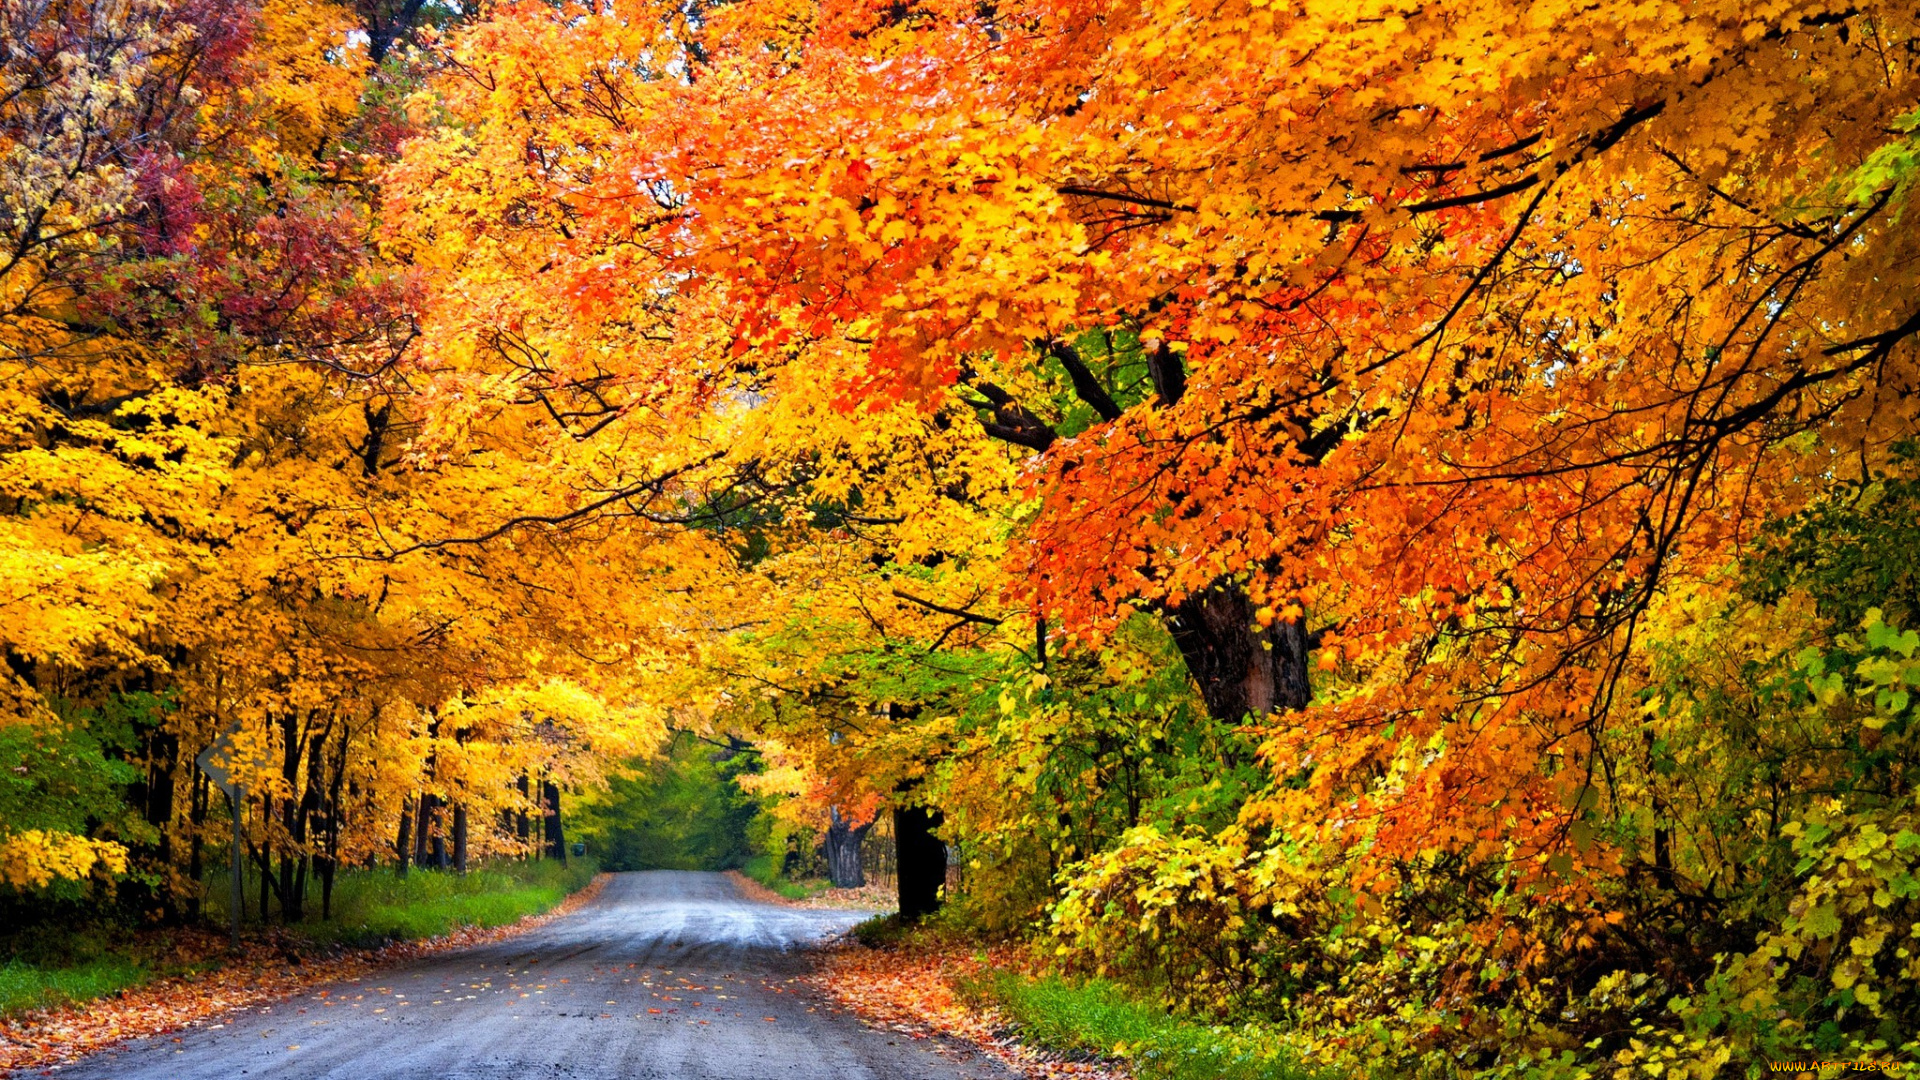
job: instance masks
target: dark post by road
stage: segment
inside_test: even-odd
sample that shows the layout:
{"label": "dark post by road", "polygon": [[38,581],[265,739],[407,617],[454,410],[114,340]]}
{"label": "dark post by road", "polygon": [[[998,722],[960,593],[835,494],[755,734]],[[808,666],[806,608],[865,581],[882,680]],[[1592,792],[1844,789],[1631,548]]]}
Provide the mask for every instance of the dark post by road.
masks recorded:
{"label": "dark post by road", "polygon": [[[240,926],[244,901],[242,855],[243,842],[241,812],[244,800],[230,795],[233,823],[233,836],[231,866],[231,946],[237,952],[240,947]],[[240,790],[236,784],[235,791]]]}

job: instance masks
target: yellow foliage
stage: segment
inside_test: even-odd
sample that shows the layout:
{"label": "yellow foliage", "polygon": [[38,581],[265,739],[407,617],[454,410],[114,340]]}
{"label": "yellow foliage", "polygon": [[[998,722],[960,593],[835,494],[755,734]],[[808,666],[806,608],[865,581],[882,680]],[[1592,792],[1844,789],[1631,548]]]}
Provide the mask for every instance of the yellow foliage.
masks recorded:
{"label": "yellow foliage", "polygon": [[0,883],[18,889],[40,889],[58,880],[83,882],[95,878],[110,878],[124,874],[128,868],[128,851],[122,844],[38,829],[20,832],[0,834]]}

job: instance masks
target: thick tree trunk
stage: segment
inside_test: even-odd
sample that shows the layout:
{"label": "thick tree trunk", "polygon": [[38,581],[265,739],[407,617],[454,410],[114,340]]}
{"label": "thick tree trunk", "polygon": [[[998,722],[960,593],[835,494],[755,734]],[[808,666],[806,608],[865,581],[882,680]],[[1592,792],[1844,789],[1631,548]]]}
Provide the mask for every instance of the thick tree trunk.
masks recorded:
{"label": "thick tree trunk", "polygon": [[873,825],[871,821],[859,827],[852,827],[841,814],[838,807],[830,807],[830,817],[825,846],[829,878],[832,885],[842,888],[859,888],[865,885],[861,851],[864,838]]}
{"label": "thick tree trunk", "polygon": [[454,868],[458,873],[465,874],[468,868],[468,852],[469,828],[467,807],[463,803],[455,805],[453,816],[453,858]]}
{"label": "thick tree trunk", "polygon": [[902,920],[915,921],[936,911],[940,904],[940,890],[946,881],[946,852],[944,843],[932,833],[942,819],[937,811],[922,807],[899,807],[894,810],[899,908]]}
{"label": "thick tree trunk", "polygon": [[[157,727],[145,730],[141,741],[147,769],[142,781],[135,786],[131,801],[142,808],[147,823],[155,829],[157,836],[157,863],[171,867],[174,855],[172,843],[175,794],[175,779],[179,758],[179,739],[174,735]],[[144,894],[138,906],[142,908],[159,907],[164,920],[170,922],[176,918],[173,889],[145,884],[133,878],[123,887]]]}
{"label": "thick tree trunk", "polygon": [[1308,660],[1309,646],[1304,621],[1276,621],[1264,631],[1256,625],[1252,603],[1238,583],[1221,582],[1168,608],[1168,626],[1197,684],[1211,717],[1230,722],[1303,708],[1309,701]]}

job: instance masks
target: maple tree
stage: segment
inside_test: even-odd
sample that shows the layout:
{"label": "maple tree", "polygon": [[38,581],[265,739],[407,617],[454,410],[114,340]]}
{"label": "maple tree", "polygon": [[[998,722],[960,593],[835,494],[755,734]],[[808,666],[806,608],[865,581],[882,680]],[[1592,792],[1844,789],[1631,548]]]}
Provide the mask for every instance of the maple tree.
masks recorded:
{"label": "maple tree", "polygon": [[[593,546],[482,556],[409,541],[461,531],[448,515],[493,510],[469,500],[464,458],[402,467],[420,411],[396,364],[418,334],[419,274],[378,254],[371,235],[381,167],[411,123],[392,88],[411,76],[405,67],[376,71],[355,44],[355,13],[330,3],[174,6],[48,2],[8,7],[5,110],[7,249],[0,385],[8,420],[4,459],[6,730],[20,797],[70,802],[45,822],[10,803],[0,829],[6,882],[29,889],[137,870],[119,889],[123,904],[145,910],[196,910],[201,877],[232,813],[246,817],[245,854],[259,869],[258,911],[302,918],[309,875],[321,880],[324,907],[336,867],[395,855],[444,863],[528,848],[525,815],[557,814],[559,788],[593,781],[604,762],[649,748],[662,732],[657,711],[633,690],[642,674],[607,659],[639,638],[609,620],[582,625],[589,603],[627,595]],[[192,761],[226,730],[249,806],[226,807]],[[113,790],[124,791],[130,814],[111,813]]]}
{"label": "maple tree", "polygon": [[[1672,795],[1629,778],[1655,676],[1647,651],[1692,588],[1727,601],[1741,550],[1839,480],[1876,476],[1911,429],[1911,241],[1901,222],[1912,182],[1912,14],[1888,5],[1299,6],[1032,3],[1007,5],[734,4],[699,12],[504,5],[450,44],[446,101],[467,123],[406,154],[435,170],[394,190],[409,207],[430,207],[457,160],[509,213],[438,218],[553,323],[534,354],[570,358],[607,331],[628,335],[589,376],[702,396],[676,436],[705,529],[739,537],[762,622],[713,644],[708,669],[732,672],[732,709],[795,755],[795,785],[824,814],[852,793],[937,790],[951,811],[1004,796],[1012,746],[1049,746],[1076,711],[1058,665],[1137,633],[1177,650],[1206,714],[1181,721],[1231,769],[1245,759],[1224,735],[1248,718],[1269,783],[1199,835],[1165,817],[1103,840],[1055,913],[1071,944],[1098,955],[1106,925],[1161,928],[1183,994],[1235,986],[1299,1003],[1315,972],[1363,955],[1322,936],[1358,918],[1383,951],[1432,930],[1451,959],[1390,975],[1468,1045],[1499,1046],[1506,1008],[1551,1011],[1559,952],[1605,958],[1644,951],[1616,881],[1682,909],[1721,894],[1680,882]],[[1000,698],[1024,738],[969,748],[978,696]],[[1277,922],[1307,942],[1291,976],[1251,955]],[[1026,806],[948,825],[963,842],[1034,826]],[[870,448],[931,438],[951,450],[879,461]],[[1211,927],[1193,922],[1199,880],[1223,907]],[[516,263],[496,247],[525,227],[541,236]],[[913,701],[902,725],[863,721],[886,701]],[[1324,988],[1331,1031],[1359,1004]],[[1666,987],[1696,986],[1703,961],[1659,976]],[[1113,734],[1140,737],[1154,725],[1122,710]],[[1113,904],[1132,889],[1162,896],[1147,912]],[[1488,1029],[1457,1021],[1487,1001]],[[1087,690],[1126,681],[1102,669]]]}

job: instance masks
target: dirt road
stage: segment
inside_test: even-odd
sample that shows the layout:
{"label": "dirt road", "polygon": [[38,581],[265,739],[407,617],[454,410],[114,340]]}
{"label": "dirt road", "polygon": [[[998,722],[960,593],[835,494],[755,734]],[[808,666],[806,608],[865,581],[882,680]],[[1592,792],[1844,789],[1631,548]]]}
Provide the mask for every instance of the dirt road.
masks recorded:
{"label": "dirt road", "polygon": [[794,978],[805,969],[796,949],[843,930],[864,914],[789,908],[748,900],[722,875],[674,872],[616,874],[599,896],[581,910],[510,941],[442,954],[226,1018],[171,1037],[131,1043],[56,1071],[67,1080],[400,1080],[678,1080],[999,1080],[1009,1075],[990,1059],[942,1056],[925,1041],[866,1027],[811,994]]}

